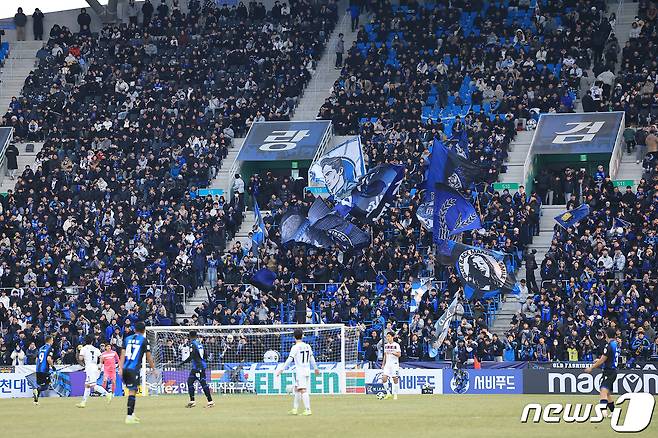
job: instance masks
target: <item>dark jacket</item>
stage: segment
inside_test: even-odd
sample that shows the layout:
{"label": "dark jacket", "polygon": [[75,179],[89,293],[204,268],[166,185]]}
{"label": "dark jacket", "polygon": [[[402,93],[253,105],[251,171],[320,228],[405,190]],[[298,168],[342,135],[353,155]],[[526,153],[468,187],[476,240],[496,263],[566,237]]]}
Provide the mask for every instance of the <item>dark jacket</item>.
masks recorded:
{"label": "dark jacket", "polygon": [[19,152],[17,148],[14,144],[10,144],[7,148],[5,152],[5,155],[7,159],[7,165],[8,169],[13,170],[18,169],[17,158],[19,154]]}

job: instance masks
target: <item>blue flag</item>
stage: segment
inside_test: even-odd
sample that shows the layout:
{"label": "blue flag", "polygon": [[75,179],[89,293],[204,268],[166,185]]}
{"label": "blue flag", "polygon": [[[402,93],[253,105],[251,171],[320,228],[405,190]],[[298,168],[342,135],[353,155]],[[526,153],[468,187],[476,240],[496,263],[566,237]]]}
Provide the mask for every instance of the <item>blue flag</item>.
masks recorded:
{"label": "blue flag", "polygon": [[266,291],[274,289],[274,283],[276,279],[276,274],[268,269],[266,268],[262,268],[255,272],[252,277],[250,283],[259,289]]}
{"label": "blue flag", "polygon": [[458,192],[454,189],[442,183],[438,183],[435,188],[434,197],[433,220],[433,236],[436,243],[447,239],[451,236],[465,231],[482,228],[481,220],[473,205]]}
{"label": "blue flag", "polygon": [[589,205],[583,203],[582,205],[573,210],[567,211],[555,217],[555,219],[559,225],[566,229],[573,226],[580,221],[585,218],[589,215],[590,211]]}
{"label": "blue flag", "polygon": [[631,223],[627,221],[620,218],[614,218],[614,222],[613,227],[616,228],[622,228],[625,230],[631,227]]}
{"label": "blue flag", "polygon": [[459,292],[457,292],[448,308],[445,311],[439,318],[435,324],[435,330],[439,333],[439,337],[435,344],[441,346],[447,336],[452,319],[459,313],[463,314],[463,310],[464,310],[459,301]]}
{"label": "blue flag", "polygon": [[462,244],[457,242],[446,240],[441,243],[438,248],[438,253],[441,263],[454,266],[458,277],[464,288],[464,296],[468,300],[488,299],[502,293],[521,293],[517,283],[510,257],[503,253],[486,249]]}
{"label": "blue flag", "polygon": [[400,165],[388,164],[381,164],[369,170],[360,180],[349,196],[342,200],[335,208],[337,212],[344,217],[349,214],[367,217],[369,219],[378,219],[387,203],[391,201],[398,190],[404,176],[404,167]]}
{"label": "blue flag", "polygon": [[283,214],[280,225],[281,235],[281,242],[285,244],[292,241],[299,243],[303,243],[322,248],[329,249],[336,245],[342,252],[367,246],[371,240],[369,235],[337,213],[321,198],[316,198],[308,213],[308,217],[304,216],[301,210],[297,207],[291,207]]}
{"label": "blue flag", "polygon": [[426,177],[426,181],[425,188],[432,191],[437,183],[444,183],[456,189],[468,188],[475,179],[477,175],[481,173],[481,168],[455,152],[446,148],[440,140],[434,139],[430,158],[430,162]]}
{"label": "blue flag", "polygon": [[463,129],[461,132],[459,137],[454,137],[457,141],[454,147],[456,154],[463,158],[468,159],[469,155],[469,150],[468,135],[466,129]]}
{"label": "blue flag", "polygon": [[256,222],[254,227],[255,229],[252,237],[253,245],[257,251],[260,246],[264,241],[268,234],[263,220],[261,215],[257,201],[254,198],[254,217]]}

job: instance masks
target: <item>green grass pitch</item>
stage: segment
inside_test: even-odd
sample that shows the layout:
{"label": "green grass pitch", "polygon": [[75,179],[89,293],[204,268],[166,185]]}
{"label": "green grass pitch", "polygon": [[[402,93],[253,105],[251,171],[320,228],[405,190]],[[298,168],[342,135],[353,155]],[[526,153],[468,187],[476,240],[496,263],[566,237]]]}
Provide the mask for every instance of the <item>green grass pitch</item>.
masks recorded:
{"label": "green grass pitch", "polygon": [[[521,424],[519,420],[524,405],[528,403],[597,403],[597,397],[508,395],[482,396],[466,395],[400,396],[398,400],[379,400],[374,396],[356,395],[311,397],[313,417],[288,416],[287,412],[291,407],[291,396],[261,396],[237,395],[215,397],[217,404],[213,409],[205,409],[205,397],[197,397],[198,407],[186,410],[187,396],[138,397],[136,411],[142,422],[137,425],[124,425],[126,398],[116,397],[109,406],[102,398],[90,398],[86,410],[74,407],[80,400],[73,398],[42,398],[40,407],[33,406],[31,399],[0,400],[1,437],[20,437],[24,436],[101,438],[106,437],[192,437],[296,437],[300,438],[323,437],[343,438],[352,437],[456,437],[543,437],[560,438],[575,437],[624,436],[611,430],[608,419],[598,424]],[[658,436],[658,419],[656,415],[654,421],[644,432],[627,436]]]}

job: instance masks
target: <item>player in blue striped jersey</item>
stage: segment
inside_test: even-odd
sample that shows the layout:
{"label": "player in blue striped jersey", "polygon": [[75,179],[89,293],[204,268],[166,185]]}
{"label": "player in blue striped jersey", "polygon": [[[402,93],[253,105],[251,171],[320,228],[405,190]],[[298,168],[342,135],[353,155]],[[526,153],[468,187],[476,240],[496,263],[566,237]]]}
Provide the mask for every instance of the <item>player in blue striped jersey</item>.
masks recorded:
{"label": "player in blue striped jersey", "polygon": [[600,404],[603,410],[608,409],[608,416],[611,417],[615,408],[614,402],[612,398],[613,388],[615,382],[617,378],[617,370],[620,353],[620,349],[616,337],[616,330],[609,326],[605,331],[606,341],[606,345],[601,356],[592,366],[585,369],[585,373],[590,373],[595,369],[599,367],[603,370],[603,378],[600,387]]}
{"label": "player in blue striped jersey", "polygon": [[119,364],[119,369],[121,373],[123,381],[127,388],[129,393],[127,403],[127,415],[125,421],[126,424],[136,424],[140,422],[139,418],[134,415],[137,389],[138,389],[142,358],[145,355],[151,369],[155,372],[155,365],[150,352],[150,348],[147,340],[145,336],[145,325],[142,321],[135,323],[135,334],[125,337]]}
{"label": "player in blue striped jersey", "polygon": [[47,390],[50,383],[50,369],[54,368],[53,355],[53,337],[49,335],[45,337],[45,343],[38,351],[36,361],[36,379],[38,387],[33,390],[33,399],[35,405],[39,405],[39,397],[42,392]]}
{"label": "player in blue striped jersey", "polygon": [[197,331],[191,330],[188,335],[190,342],[190,355],[181,364],[181,366],[186,363],[191,362],[191,370],[187,382],[190,400],[186,407],[191,408],[196,406],[195,399],[195,381],[199,382],[207,399],[207,408],[211,408],[215,405],[208,385],[206,379],[206,374],[207,364],[204,349],[202,343],[197,337]]}

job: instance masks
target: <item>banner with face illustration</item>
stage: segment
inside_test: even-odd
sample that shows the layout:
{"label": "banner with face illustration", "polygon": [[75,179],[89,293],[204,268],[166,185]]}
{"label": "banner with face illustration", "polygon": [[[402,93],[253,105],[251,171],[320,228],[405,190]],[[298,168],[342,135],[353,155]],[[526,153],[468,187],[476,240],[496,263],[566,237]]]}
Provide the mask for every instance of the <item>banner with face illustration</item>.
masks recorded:
{"label": "banner with face illustration", "polygon": [[366,172],[362,149],[361,146],[360,137],[356,137],[339,145],[330,151],[318,158],[311,166],[309,170],[309,179],[311,184],[325,185],[328,191],[336,200],[340,200],[348,196],[358,181]]}
{"label": "banner with face illustration", "polygon": [[464,286],[464,297],[469,300],[487,299],[502,293],[520,293],[511,262],[511,256],[499,252],[471,246],[452,241],[444,241],[438,248],[438,254],[442,263],[448,265],[453,265],[459,278]]}

